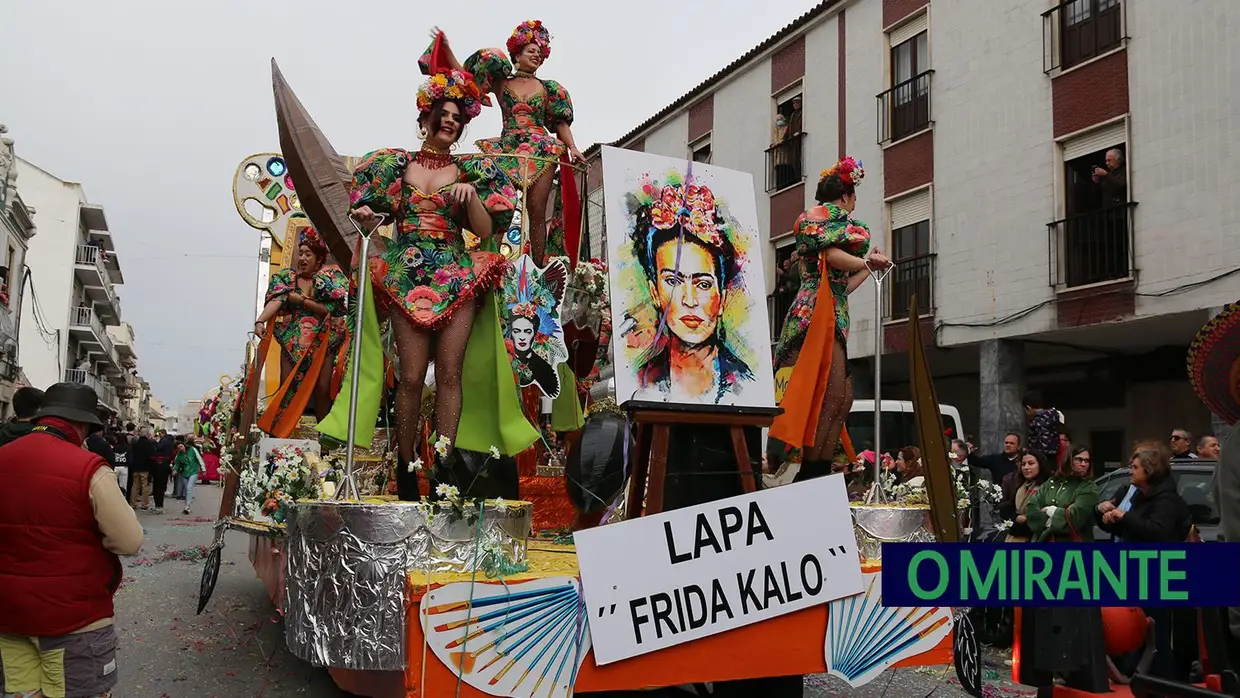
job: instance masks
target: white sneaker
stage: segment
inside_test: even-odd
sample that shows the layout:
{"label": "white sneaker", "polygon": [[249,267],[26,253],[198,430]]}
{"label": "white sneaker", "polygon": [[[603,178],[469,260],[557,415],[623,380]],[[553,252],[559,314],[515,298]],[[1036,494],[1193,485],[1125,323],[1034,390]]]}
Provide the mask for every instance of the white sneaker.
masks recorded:
{"label": "white sneaker", "polygon": [[160,507],[156,507],[153,511],[153,513],[158,514],[162,514],[164,513],[164,509]]}
{"label": "white sneaker", "polygon": [[191,510],[187,508],[183,510],[183,515],[188,515],[192,512],[189,511]]}

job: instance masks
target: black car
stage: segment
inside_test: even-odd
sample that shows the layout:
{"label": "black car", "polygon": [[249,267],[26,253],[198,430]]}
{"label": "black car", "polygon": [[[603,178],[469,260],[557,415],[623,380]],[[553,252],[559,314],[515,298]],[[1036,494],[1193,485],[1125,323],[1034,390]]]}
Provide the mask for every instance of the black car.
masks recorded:
{"label": "black car", "polygon": [[[1192,522],[1198,529],[1203,541],[1216,541],[1219,533],[1220,514],[1213,492],[1213,483],[1217,462],[1213,460],[1197,459],[1176,459],[1171,464],[1172,476],[1176,480],[1178,492],[1188,505]],[[1110,500],[1118,493],[1125,492],[1130,483],[1130,476],[1127,468],[1122,468],[1103,475],[1095,480],[1100,492],[1099,502]],[[1110,540],[1110,534],[1095,526],[1094,534],[1096,540]]]}

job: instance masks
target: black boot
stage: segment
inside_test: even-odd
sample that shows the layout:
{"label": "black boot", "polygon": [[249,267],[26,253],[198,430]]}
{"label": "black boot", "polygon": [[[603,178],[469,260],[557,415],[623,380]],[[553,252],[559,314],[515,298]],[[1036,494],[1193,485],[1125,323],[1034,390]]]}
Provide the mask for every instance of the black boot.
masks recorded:
{"label": "black boot", "polygon": [[418,475],[416,470],[410,470],[408,466],[408,462],[397,464],[396,472],[397,490],[398,497],[400,501],[420,501],[421,497],[418,484]]}

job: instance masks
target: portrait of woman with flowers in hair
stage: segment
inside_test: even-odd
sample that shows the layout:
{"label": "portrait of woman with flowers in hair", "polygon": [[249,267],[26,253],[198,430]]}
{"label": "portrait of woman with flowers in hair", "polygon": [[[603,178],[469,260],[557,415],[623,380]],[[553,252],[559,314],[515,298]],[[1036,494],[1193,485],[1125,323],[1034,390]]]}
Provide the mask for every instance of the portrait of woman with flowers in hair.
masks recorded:
{"label": "portrait of woman with flowers in hair", "polygon": [[623,225],[628,237],[612,242],[611,297],[613,319],[617,327],[615,351],[617,401],[623,403],[631,400],[685,404],[772,407],[774,392],[764,305],[752,299],[761,297],[762,277],[751,253],[757,242],[756,211],[746,205],[737,210],[754,219],[742,225],[719,192],[752,197],[752,183],[747,175],[693,163],[676,163],[657,179],[646,173],[656,171],[652,164],[673,159],[609,149],[604,154],[606,187],[622,194],[607,201],[609,227]]}
{"label": "portrait of woman with flowers in hair", "polygon": [[848,462],[856,459],[843,428],[854,398],[846,350],[850,323],[848,296],[864,282],[871,270],[888,268],[890,262],[878,249],[872,249],[869,230],[865,223],[851,217],[857,200],[856,189],[865,175],[861,162],[846,156],[830,169],[822,172],[816,191],[817,204],[803,213],[793,227],[800,264],[800,289],[787,314],[775,352],[774,365],[788,386],[779,404],[784,410],[771,427],[770,437],[801,453],[801,465],[796,481],[831,473],[831,462],[842,439]]}

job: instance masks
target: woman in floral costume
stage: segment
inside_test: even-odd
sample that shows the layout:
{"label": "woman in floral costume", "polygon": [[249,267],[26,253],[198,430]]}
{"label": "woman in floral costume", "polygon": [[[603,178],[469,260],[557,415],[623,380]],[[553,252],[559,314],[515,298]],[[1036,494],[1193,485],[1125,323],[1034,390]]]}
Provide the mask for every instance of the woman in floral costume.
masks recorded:
{"label": "woman in floral costume", "polygon": [[856,204],[856,188],[865,174],[860,163],[847,156],[830,169],[822,171],[816,192],[817,205],[804,212],[793,225],[800,259],[800,289],[788,313],[774,356],[775,371],[794,366],[781,404],[784,410],[771,427],[770,436],[793,448],[804,448],[798,480],[827,474],[854,398],[847,361],[846,346],[850,322],[847,296],[864,282],[871,269],[883,269],[891,264],[878,249],[872,250],[868,227],[851,216]]}
{"label": "woman in floral costume", "polygon": [[[548,241],[546,208],[552,192],[553,171],[563,154],[568,153],[573,161],[585,163],[576,145],[571,129],[574,118],[573,106],[568,92],[557,81],[539,78],[536,73],[549,56],[551,36],[540,20],[529,20],[517,26],[506,43],[511,60],[499,49],[483,49],[466,58],[463,69],[472,73],[483,93],[493,93],[497,96],[503,116],[503,128],[500,137],[476,141],[476,145],[484,153],[495,155],[519,155],[528,157],[499,159],[500,164],[523,190],[531,256],[540,267],[547,257],[564,256],[564,224],[561,216],[555,216],[552,233]],[[441,32],[428,55],[438,46],[452,65],[457,64]]]}
{"label": "woman in floral costume", "polygon": [[400,367],[399,385],[396,397],[398,451],[401,467],[397,468],[400,499],[419,499],[414,467],[421,397],[429,362],[434,360],[436,387],[435,424],[446,466],[457,434],[462,404],[462,369],[478,299],[495,288],[507,266],[499,253],[468,250],[463,233],[466,229],[482,238],[490,237],[497,222],[491,214],[511,214],[515,192],[490,158],[457,158],[449,154],[467,123],[481,112],[482,95],[471,76],[451,69],[436,72],[418,92],[419,125],[424,142],[420,150],[384,149],[367,154],[356,170],[350,187],[353,216],[368,228],[378,224],[379,213],[393,218],[394,238],[380,259],[371,259],[373,284],[380,303],[391,314]]}
{"label": "woman in floral costume", "polygon": [[281,348],[281,388],[259,421],[260,428],[280,438],[290,435],[313,393],[316,417],[322,420],[331,408],[331,381],[336,357],[347,335],[344,323],[348,294],[349,281],[338,268],[323,268],[328,254],[327,247],[315,229],[308,226],[299,233],[295,268],[283,268],[271,276],[264,309],[255,322],[254,333],[261,338],[266,337],[268,321],[276,319],[271,335]]}

